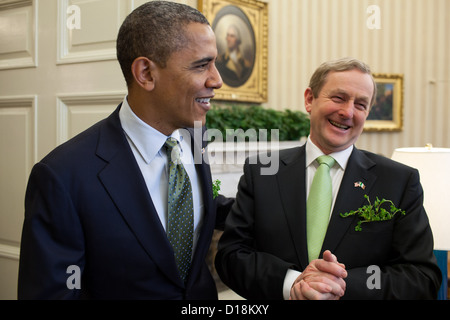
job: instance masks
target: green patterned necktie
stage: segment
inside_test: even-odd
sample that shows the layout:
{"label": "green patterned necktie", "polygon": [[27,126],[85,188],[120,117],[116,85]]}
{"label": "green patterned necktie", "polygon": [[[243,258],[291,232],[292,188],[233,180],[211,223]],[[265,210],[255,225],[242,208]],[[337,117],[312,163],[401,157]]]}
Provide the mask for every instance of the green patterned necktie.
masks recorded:
{"label": "green patterned necktie", "polygon": [[176,139],[172,138],[168,138],[165,144],[166,152],[168,158],[169,164],[168,199],[168,217],[167,236],[172,246],[177,266],[181,277],[185,282],[189,272],[193,246],[193,234],[194,228],[193,207],[191,183],[182,163],[180,157],[180,148]]}
{"label": "green patterned necktie", "polygon": [[335,159],[329,156],[324,155],[317,158],[319,166],[314,176],[307,201],[307,240],[309,261],[311,261],[318,258],[323,242],[327,228],[329,219],[332,202],[332,185],[329,170],[335,164]]}

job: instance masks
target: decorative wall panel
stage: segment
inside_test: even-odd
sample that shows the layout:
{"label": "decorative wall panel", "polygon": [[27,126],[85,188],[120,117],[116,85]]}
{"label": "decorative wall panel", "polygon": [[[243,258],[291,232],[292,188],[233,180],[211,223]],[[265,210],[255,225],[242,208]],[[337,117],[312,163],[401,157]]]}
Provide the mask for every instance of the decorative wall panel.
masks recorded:
{"label": "decorative wall panel", "polygon": [[18,258],[18,245],[20,241],[21,230],[24,216],[23,207],[23,201],[28,177],[35,160],[36,146],[36,97],[32,96],[26,97],[0,97],[0,149],[2,153],[0,161],[0,257]]}
{"label": "decorative wall panel", "polygon": [[73,137],[95,123],[105,118],[112,113],[125,96],[126,92],[113,92],[109,93],[100,93],[69,95],[61,95],[57,97],[57,143],[59,144],[64,142]]}
{"label": "decorative wall panel", "polygon": [[58,28],[57,61],[59,64],[105,60],[111,60],[116,59],[116,39],[119,28],[128,13],[130,8],[129,0],[61,0],[58,3]]}
{"label": "decorative wall panel", "polygon": [[23,1],[0,1],[0,69],[8,69],[28,67],[34,67],[38,64],[36,55],[37,49],[37,41],[36,34],[37,18],[36,9],[33,1],[29,0]]}

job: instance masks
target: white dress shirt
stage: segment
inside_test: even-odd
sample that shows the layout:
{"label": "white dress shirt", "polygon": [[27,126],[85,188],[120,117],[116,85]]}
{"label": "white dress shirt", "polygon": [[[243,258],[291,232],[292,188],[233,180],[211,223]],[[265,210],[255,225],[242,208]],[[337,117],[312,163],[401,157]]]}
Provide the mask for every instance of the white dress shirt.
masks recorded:
{"label": "white dress shirt", "polygon": [[[332,204],[330,213],[330,217],[333,210],[338,191],[350,156],[353,150],[353,145],[347,149],[329,154],[329,156],[332,156],[336,161],[334,165],[330,170],[330,174],[332,181]],[[306,155],[306,196],[308,197],[310,188],[316,171],[319,165],[315,158],[325,154],[311,141],[309,136],[305,147]],[[289,269],[286,274],[283,287],[283,296],[285,300],[289,299],[291,286],[294,282],[301,273],[301,272],[295,270]]]}
{"label": "white dress shirt", "polygon": [[[153,203],[164,230],[167,228],[167,217],[168,171],[168,163],[166,153],[163,147],[168,137],[150,126],[139,118],[132,110],[127,101],[126,96],[119,112],[119,117],[121,124],[144,179]],[[204,211],[203,199],[199,182],[194,163],[193,155],[190,148],[190,137],[184,137],[185,130],[176,130],[170,136],[180,141],[181,156],[181,160],[190,179],[192,190],[194,214],[194,228],[193,253],[195,249],[203,219]]]}

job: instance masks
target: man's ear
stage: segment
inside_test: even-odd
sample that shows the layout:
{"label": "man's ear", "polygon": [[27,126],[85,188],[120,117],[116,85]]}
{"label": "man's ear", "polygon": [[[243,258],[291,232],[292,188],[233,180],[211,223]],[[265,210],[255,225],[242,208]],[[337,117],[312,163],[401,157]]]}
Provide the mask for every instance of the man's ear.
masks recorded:
{"label": "man's ear", "polygon": [[135,82],[146,91],[150,91],[154,89],[155,85],[155,81],[156,65],[153,61],[145,57],[137,57],[133,62],[131,68]]}
{"label": "man's ear", "polygon": [[305,90],[304,97],[305,108],[308,113],[311,113],[312,103],[314,99],[314,95],[311,88],[309,87]]}

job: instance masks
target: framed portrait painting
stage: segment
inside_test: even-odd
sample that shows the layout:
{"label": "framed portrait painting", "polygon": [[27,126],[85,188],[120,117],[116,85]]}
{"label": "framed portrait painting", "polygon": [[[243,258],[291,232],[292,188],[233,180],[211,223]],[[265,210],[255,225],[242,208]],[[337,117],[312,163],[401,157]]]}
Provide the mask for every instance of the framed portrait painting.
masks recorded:
{"label": "framed portrait painting", "polygon": [[198,7],[210,22],[216,36],[218,55],[216,65],[222,77],[223,83],[222,89],[216,90],[216,99],[221,100],[251,102],[259,103],[267,101],[267,70],[268,48],[268,12],[267,3],[255,0],[198,0]]}
{"label": "framed portrait painting", "polygon": [[403,124],[403,75],[399,74],[378,74],[374,73],[373,76],[377,86],[377,94],[375,104],[373,105],[365,124],[364,131],[401,131]]}

